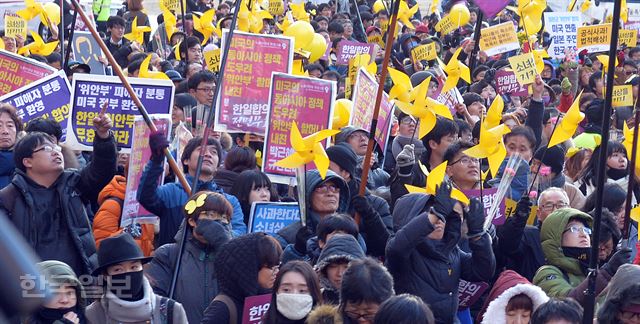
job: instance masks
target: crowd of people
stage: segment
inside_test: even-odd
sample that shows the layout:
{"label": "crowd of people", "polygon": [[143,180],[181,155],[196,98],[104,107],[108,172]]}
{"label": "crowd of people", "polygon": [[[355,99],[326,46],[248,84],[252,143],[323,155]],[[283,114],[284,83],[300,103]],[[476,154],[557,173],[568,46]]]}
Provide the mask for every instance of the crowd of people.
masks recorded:
{"label": "crowd of people", "polygon": [[[128,180],[129,154],[119,152],[113,134],[113,121],[103,111],[93,119],[93,152],[74,151],[62,141],[62,127],[52,119],[36,118],[24,123],[15,107],[0,102],[0,217],[7,217],[41,261],[36,265],[50,290],[43,304],[29,313],[4,313],[12,323],[242,323],[245,298],[270,294],[270,305],[261,318],[262,323],[394,323],[583,323],[591,250],[597,248],[594,323],[640,323],[640,257],[638,250],[638,224],[633,219],[625,229],[625,205],[635,205],[640,197],[639,172],[633,180],[628,128],[634,128],[634,106],[616,107],[610,129],[603,128],[606,64],[590,53],[567,53],[565,60],[543,60],[544,67],[524,96],[498,92],[496,73],[510,68],[508,58],[524,51],[548,48],[551,42],[546,31],[539,40],[523,37],[521,49],[493,56],[477,50],[474,29],[522,19],[509,8],[488,19],[478,20],[480,10],[469,1],[469,22],[447,35],[436,31],[436,23],[456,4],[453,0],[423,14],[417,13],[397,26],[389,66],[406,75],[413,88],[430,79],[428,96],[436,98],[444,62],[455,60],[472,67],[470,82],[457,82],[460,99],[452,108],[453,118],[435,117],[432,128],[422,138],[417,131],[426,120],[396,108],[387,149],[376,146],[366,179],[361,178],[370,135],[368,130],[352,126],[341,127],[326,150],[330,164],[326,175],[308,167],[301,196],[290,186],[274,183],[260,168],[264,136],[211,131],[209,138],[196,121],[213,103],[218,74],[208,70],[202,51],[221,46],[215,32],[207,39],[194,23],[203,12],[215,10],[214,25],[228,29],[236,6],[233,1],[187,0],[184,16],[175,11],[179,31],[166,36],[164,15],[158,16],[158,28],[144,35],[142,43],[124,38],[133,26],[152,26],[140,0],[128,0],[116,15],[111,14],[111,0],[93,1],[93,13],[108,50],[127,77],[138,77],[143,60],[151,53],[150,71],[162,72],[176,84],[170,134],[153,131],[149,137],[150,159],[145,162],[136,197],[141,206],[158,217],[158,223],[120,226]],[[336,81],[339,97],[344,99],[348,66],[336,64],[335,51],[341,40],[366,42],[388,34],[390,15],[382,1],[334,1],[304,4],[315,32],[323,35],[331,54],[302,66],[309,77]],[[248,229],[253,202],[300,202],[306,219],[269,234]],[[507,151],[494,175],[489,160],[472,153],[485,134],[494,100],[505,102],[496,122],[507,127],[493,145]],[[487,204],[478,197],[463,201],[456,192],[482,191],[491,188],[506,189],[505,199],[516,204],[503,224],[489,224]],[[638,95],[640,47],[620,47],[614,84],[632,86],[634,103]],[[572,137],[548,148],[548,143],[573,102],[585,116]],[[92,73],[88,65],[75,61],[65,62],[58,49],[46,57],[27,52],[23,55],[65,71],[70,80],[77,73]],[[173,151],[176,134],[185,129],[193,135],[176,158],[188,183],[197,187],[193,194],[181,184],[179,172],[165,166],[165,149]],[[16,53],[32,40],[0,33],[5,51]],[[417,60],[411,53],[416,46],[435,43],[437,60]],[[287,15],[264,18],[261,34],[282,34],[279,24]],[[459,301],[467,283],[484,288],[468,303]],[[445,176],[434,188],[429,189],[430,178],[438,167],[443,165]],[[603,131],[612,134],[606,148],[606,165],[600,165]],[[377,42],[374,55],[380,78],[384,48]],[[601,213],[599,241],[593,241],[594,214]],[[606,194],[602,210],[596,205],[598,189]],[[390,79],[380,81],[388,93],[394,84]],[[56,40],[61,33],[51,29],[47,41]],[[428,193],[409,191],[412,186],[432,190]],[[598,177],[604,177],[605,188],[597,189]],[[362,180],[367,183],[364,195],[358,194]],[[507,188],[502,188],[504,178],[511,178]]]}

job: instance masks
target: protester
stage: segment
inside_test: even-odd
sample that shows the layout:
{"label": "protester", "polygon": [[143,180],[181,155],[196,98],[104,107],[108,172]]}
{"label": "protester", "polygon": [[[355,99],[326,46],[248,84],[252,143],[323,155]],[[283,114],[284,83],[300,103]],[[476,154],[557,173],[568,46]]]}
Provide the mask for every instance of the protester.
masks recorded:
{"label": "protester", "polygon": [[558,299],[552,298],[546,303],[540,306],[532,315],[531,324],[550,324],[557,323],[578,324],[582,323],[583,307],[573,299],[569,298],[565,299]]}
{"label": "protester", "polygon": [[224,159],[223,168],[218,169],[214,177],[214,181],[226,192],[230,193],[233,185],[237,182],[237,178],[240,173],[246,170],[254,170],[257,168],[255,152],[251,148],[245,147],[233,147],[226,155]]}
{"label": "protester", "polygon": [[9,184],[14,173],[15,165],[13,157],[13,149],[15,144],[18,139],[18,135],[22,130],[23,125],[19,117],[16,112],[16,108],[8,104],[0,103],[0,190]]}
{"label": "protester", "polygon": [[267,314],[264,319],[264,323],[270,324],[289,323],[293,324],[297,323],[301,324],[305,323],[306,318],[313,308],[323,302],[322,295],[320,291],[320,285],[316,274],[308,263],[301,261],[293,261],[286,264],[279,269],[278,274],[274,283],[271,301],[271,305]]}
{"label": "protester", "polygon": [[365,257],[364,253],[356,240],[352,235],[344,234],[335,234],[329,239],[327,239],[326,244],[323,249],[314,268],[318,274],[322,290],[322,294],[324,302],[330,304],[338,304],[340,300],[339,290],[342,284],[343,276],[350,262],[357,259],[361,259]]}
{"label": "protester", "polygon": [[611,280],[608,286],[602,303],[597,313],[597,323],[615,323],[628,324],[636,322],[640,313],[640,290],[635,281],[640,273],[640,266],[636,265],[626,264],[621,266]]}
{"label": "protester", "polygon": [[538,287],[531,284],[528,280],[512,270],[507,270],[500,274],[488,296],[485,302],[486,311],[482,317],[482,323],[529,323],[531,316],[536,309],[549,300],[548,296]]}
{"label": "protester", "polygon": [[375,324],[431,324],[436,323],[432,312],[428,305],[423,302],[419,297],[408,294],[401,294],[388,299],[380,305],[373,322]]}
{"label": "protester", "polygon": [[72,150],[65,144],[60,142],[62,138],[63,132],[62,128],[59,123],[52,119],[48,119],[41,117],[30,120],[27,124],[24,130],[28,133],[33,132],[42,132],[51,136],[55,143],[61,147],[65,163],[64,165],[65,169],[80,169],[81,167],[77,157],[73,150]]}
{"label": "protester", "polygon": [[244,223],[249,225],[249,220],[251,207],[254,202],[266,202],[270,201],[275,202],[280,200],[271,181],[266,174],[258,170],[246,170],[239,173],[232,186],[229,193],[237,198],[240,203],[244,217]]}
{"label": "protester", "polygon": [[133,51],[140,52],[140,45],[134,42],[129,42],[124,36],[125,32],[126,22],[121,16],[112,16],[107,19],[106,24],[110,37],[104,41],[107,47],[107,48],[114,58],[119,67],[123,69],[127,67],[129,63],[129,56]]}

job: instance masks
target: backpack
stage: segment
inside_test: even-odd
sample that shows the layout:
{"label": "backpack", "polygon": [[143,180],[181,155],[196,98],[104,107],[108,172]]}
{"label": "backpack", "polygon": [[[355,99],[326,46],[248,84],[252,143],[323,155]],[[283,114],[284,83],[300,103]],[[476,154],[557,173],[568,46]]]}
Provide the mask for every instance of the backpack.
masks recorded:
{"label": "backpack", "polygon": [[162,323],[167,324],[173,324],[173,312],[175,304],[175,300],[164,297],[161,297],[160,304],[160,309],[162,321]]}
{"label": "backpack", "polygon": [[233,300],[228,296],[224,294],[219,294],[212,300],[215,301],[220,301],[224,303],[227,307],[229,311],[230,316],[229,317],[230,321],[228,322],[231,324],[236,324],[238,323],[237,314],[237,309],[235,304]]}

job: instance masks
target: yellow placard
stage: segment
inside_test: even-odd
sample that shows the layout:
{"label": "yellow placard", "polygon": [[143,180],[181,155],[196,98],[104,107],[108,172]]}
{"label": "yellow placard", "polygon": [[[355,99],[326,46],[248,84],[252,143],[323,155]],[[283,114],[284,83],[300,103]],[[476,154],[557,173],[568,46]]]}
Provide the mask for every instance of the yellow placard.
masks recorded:
{"label": "yellow placard", "polygon": [[615,107],[629,106],[633,106],[633,94],[632,85],[622,85],[618,86],[613,86],[613,96],[612,106]]}
{"label": "yellow placard", "polygon": [[204,52],[205,61],[207,66],[207,69],[213,72],[218,72],[220,68],[220,49],[215,49],[208,51]]}
{"label": "yellow placard", "polygon": [[[517,202],[511,199],[507,198],[505,198],[505,214],[506,218],[508,218],[514,215],[515,213]],[[527,222],[527,225],[534,225],[537,217],[537,212],[538,206],[532,206],[530,212]]]}
{"label": "yellow placard", "polygon": [[18,17],[7,15],[4,16],[5,20],[4,26],[5,36],[8,37],[15,38],[18,34],[24,38],[28,37],[27,36],[27,21],[21,18],[22,17]]}
{"label": "yellow placard", "polygon": [[480,49],[490,56],[499,54],[520,48],[514,24],[510,22],[506,22],[501,24],[481,29],[481,36],[479,45]]}
{"label": "yellow placard", "polygon": [[383,48],[384,48],[385,44],[383,41],[382,36],[378,34],[375,34],[367,37],[368,41],[367,42],[371,44],[377,44]]}
{"label": "yellow placard", "polygon": [[460,27],[460,23],[459,19],[454,19],[451,15],[447,15],[441,20],[436,24],[435,29],[443,35],[449,34],[455,30]]}
{"label": "yellow placard", "polygon": [[577,49],[587,49],[590,51],[598,52],[599,51],[607,51],[609,47],[610,37],[612,30],[611,24],[600,24],[602,25],[582,26],[577,28]]}
{"label": "yellow placard", "polygon": [[619,45],[626,44],[626,46],[630,48],[638,46],[637,45],[637,35],[638,31],[636,30],[630,30],[623,29],[619,30],[619,39],[618,43]]}
{"label": "yellow placard", "polygon": [[536,68],[535,59],[532,53],[528,53],[508,58],[512,70],[514,71],[517,80],[521,85],[525,85],[533,83],[537,74]]}
{"label": "yellow placard", "polygon": [[284,14],[284,4],[282,0],[269,0],[269,12],[273,15],[280,15]]}
{"label": "yellow placard", "polygon": [[411,52],[412,56],[414,62],[418,61],[427,60],[435,60],[437,57],[437,50],[435,42],[428,44],[424,44],[413,48]]}

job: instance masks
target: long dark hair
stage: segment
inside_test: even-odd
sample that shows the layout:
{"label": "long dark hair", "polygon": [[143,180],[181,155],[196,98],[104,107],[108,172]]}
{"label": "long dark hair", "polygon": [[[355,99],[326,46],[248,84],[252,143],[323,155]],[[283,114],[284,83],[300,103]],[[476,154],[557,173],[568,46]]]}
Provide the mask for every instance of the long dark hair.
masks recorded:
{"label": "long dark hair", "polygon": [[241,206],[243,212],[245,225],[248,221],[250,214],[251,205],[249,199],[251,191],[257,188],[267,187],[270,191],[270,201],[279,201],[279,197],[270,180],[266,174],[258,170],[245,170],[238,175],[229,193],[237,198]]}
{"label": "long dark hair", "polygon": [[264,323],[274,324],[278,323],[280,319],[285,318],[277,311],[277,294],[283,278],[286,273],[291,272],[296,272],[302,275],[305,279],[309,293],[312,297],[313,301],[313,307],[323,303],[319,280],[316,273],[308,263],[303,261],[292,261],[283,265],[280,269],[275,280],[273,289],[272,290],[272,294],[271,305],[264,319]]}
{"label": "long dark hair", "polygon": [[[601,147],[602,146],[598,146],[593,152],[592,156],[579,178],[586,184],[596,185],[598,173],[599,167],[599,158]],[[627,153],[626,149],[622,143],[614,141],[609,141],[607,147],[607,158],[611,157],[615,153],[622,153],[627,157]],[[605,164],[605,170],[609,169]]]}

